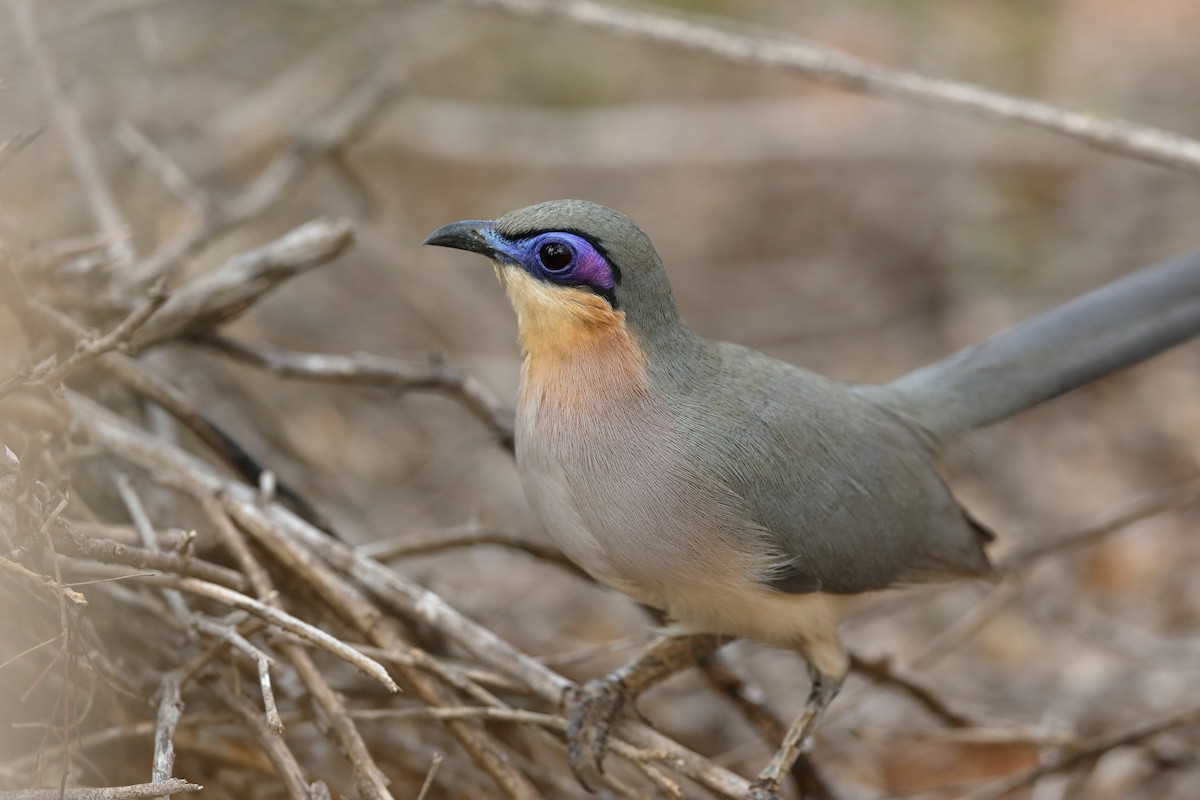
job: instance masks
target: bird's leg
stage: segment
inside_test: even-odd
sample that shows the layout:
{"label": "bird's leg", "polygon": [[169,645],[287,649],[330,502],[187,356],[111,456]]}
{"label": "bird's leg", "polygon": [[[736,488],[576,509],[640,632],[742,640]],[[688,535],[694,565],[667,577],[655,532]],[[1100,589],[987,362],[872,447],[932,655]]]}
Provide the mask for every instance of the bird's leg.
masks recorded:
{"label": "bird's leg", "polygon": [[567,733],[568,757],[571,770],[584,787],[592,788],[586,776],[592,772],[603,772],[603,763],[609,731],[618,713],[628,700],[634,700],[646,690],[688,667],[693,666],[727,642],[730,638],[709,634],[663,635],[637,658],[602,679],[593,679],[584,684],[568,701],[569,709]]}
{"label": "bird's leg", "polygon": [[777,800],[780,781],[796,759],[827,708],[839,691],[845,679],[846,670],[833,674],[826,674],[809,662],[808,668],[812,682],[811,691],[803,709],[791,725],[779,749],[767,766],[754,781],[748,800]]}

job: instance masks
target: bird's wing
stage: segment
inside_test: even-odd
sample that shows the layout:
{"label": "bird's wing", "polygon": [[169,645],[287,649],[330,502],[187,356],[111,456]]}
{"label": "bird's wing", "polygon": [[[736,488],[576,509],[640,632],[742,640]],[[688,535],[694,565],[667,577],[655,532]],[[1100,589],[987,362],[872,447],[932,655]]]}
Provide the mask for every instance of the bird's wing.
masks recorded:
{"label": "bird's wing", "polygon": [[733,345],[718,345],[721,381],[694,396],[695,413],[706,416],[695,444],[698,459],[747,504],[748,523],[769,532],[780,559],[766,569],[762,582],[784,592],[858,593],[905,583],[984,573],[990,568],[982,546],[990,535],[964,513],[934,469],[927,447],[902,421],[847,386]]}

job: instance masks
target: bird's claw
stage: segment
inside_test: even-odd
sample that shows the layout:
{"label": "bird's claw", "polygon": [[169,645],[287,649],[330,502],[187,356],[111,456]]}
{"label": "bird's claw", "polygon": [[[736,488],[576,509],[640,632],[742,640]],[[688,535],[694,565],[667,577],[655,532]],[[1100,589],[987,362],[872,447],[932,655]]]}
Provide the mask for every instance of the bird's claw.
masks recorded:
{"label": "bird's claw", "polygon": [[615,719],[627,700],[627,693],[620,679],[609,677],[602,679],[592,679],[576,690],[568,700],[568,724],[566,733],[568,748],[568,758],[570,769],[580,784],[590,791],[596,791],[589,777],[594,774],[603,774],[603,764],[610,730]]}

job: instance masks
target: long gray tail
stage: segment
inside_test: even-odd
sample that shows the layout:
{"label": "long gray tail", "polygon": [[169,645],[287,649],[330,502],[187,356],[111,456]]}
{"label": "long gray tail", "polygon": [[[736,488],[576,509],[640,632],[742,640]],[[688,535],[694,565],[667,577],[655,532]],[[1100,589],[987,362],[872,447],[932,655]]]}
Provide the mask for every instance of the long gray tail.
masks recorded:
{"label": "long gray tail", "polygon": [[913,371],[888,384],[866,392],[919,424],[940,442],[1005,418],[1150,357],[1200,333],[1200,251],[1141,270],[930,365]]}

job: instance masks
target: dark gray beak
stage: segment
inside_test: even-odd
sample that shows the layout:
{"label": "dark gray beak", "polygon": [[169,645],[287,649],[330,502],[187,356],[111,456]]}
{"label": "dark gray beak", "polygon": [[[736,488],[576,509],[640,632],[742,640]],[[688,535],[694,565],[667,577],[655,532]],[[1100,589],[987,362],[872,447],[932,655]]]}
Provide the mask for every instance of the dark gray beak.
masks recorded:
{"label": "dark gray beak", "polygon": [[498,253],[493,243],[497,239],[491,220],[463,220],[446,225],[436,230],[425,239],[424,244],[458,249],[476,253],[492,258]]}

